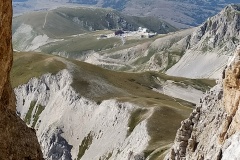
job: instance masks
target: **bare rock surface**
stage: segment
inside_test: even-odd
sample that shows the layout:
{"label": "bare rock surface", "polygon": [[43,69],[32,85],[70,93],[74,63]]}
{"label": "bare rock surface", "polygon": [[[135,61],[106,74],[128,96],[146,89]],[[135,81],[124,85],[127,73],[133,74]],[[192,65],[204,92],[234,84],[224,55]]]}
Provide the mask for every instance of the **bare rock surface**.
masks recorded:
{"label": "bare rock surface", "polygon": [[26,159],[31,160],[35,160],[42,159],[42,155],[35,133],[35,131],[27,127],[23,121],[16,115],[15,111],[16,109],[15,104],[15,100],[12,89],[10,84],[9,73],[11,68],[12,62],[12,47],[11,43],[12,43],[11,39],[12,35],[11,29],[12,17],[12,4],[11,0],[0,1],[0,33],[1,37],[0,44],[0,76],[1,74],[0,81],[0,133],[0,159],[5,160],[11,159],[12,160],[22,160]]}
{"label": "bare rock surface", "polygon": [[190,159],[198,160],[209,159],[213,160],[228,159],[238,159],[240,154],[239,148],[240,142],[239,140],[240,136],[240,130],[239,126],[240,116],[239,104],[240,90],[240,78],[239,74],[240,66],[239,56],[240,52],[240,47],[237,47],[236,51],[233,58],[229,64],[226,68],[223,73],[222,78],[217,85],[208,92],[204,98],[200,100],[200,102],[193,111],[188,119],[184,120],[181,124],[181,126],[177,133],[174,144],[173,145],[165,159],[178,160],[192,160]]}

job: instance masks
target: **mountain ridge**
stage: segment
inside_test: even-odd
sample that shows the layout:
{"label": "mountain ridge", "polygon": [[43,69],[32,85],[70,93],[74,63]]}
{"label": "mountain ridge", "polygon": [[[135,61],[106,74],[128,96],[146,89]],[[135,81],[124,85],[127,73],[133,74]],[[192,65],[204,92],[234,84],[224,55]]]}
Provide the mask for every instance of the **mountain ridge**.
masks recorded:
{"label": "mountain ridge", "polygon": [[[73,159],[79,157],[83,159],[91,159],[93,155],[99,157],[109,157],[119,159],[125,159],[137,157],[145,157],[160,156],[158,151],[162,148],[167,149],[172,140],[175,130],[179,126],[179,122],[187,116],[191,110],[192,103],[187,102],[175,96],[189,91],[196,95],[202,96],[203,92],[211,86],[208,80],[194,80],[175,77],[170,77],[162,74],[149,72],[143,73],[124,73],[107,70],[90,64],[47,54],[33,53],[14,53],[14,60],[13,69],[11,73],[12,83],[15,88],[16,99],[18,115],[30,126],[35,128],[44,154],[44,158],[56,157],[60,158]],[[96,152],[98,144],[105,142],[109,145]],[[168,123],[168,117],[175,117],[171,123],[171,128],[163,123]],[[162,133],[158,132],[159,124],[157,121],[162,123],[161,127]],[[113,135],[115,135],[114,139],[108,140]],[[178,92],[173,92],[177,89],[181,90]],[[160,116],[163,114],[168,116]]]}

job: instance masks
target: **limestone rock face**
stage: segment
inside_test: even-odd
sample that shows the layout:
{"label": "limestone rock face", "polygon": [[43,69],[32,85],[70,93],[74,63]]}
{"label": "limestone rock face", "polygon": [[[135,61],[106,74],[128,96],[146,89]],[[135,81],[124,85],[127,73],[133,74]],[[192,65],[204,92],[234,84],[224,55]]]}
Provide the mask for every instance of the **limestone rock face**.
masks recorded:
{"label": "limestone rock face", "polygon": [[239,107],[240,103],[240,47],[239,45],[235,53],[233,60],[226,70],[224,79],[223,83],[224,93],[224,98],[223,100],[226,113],[227,114],[226,127],[224,128],[223,129],[221,137],[223,141],[227,139],[233,135],[235,133],[240,131],[240,124],[239,126],[240,120],[240,111]]}
{"label": "limestone rock face", "polygon": [[[120,160],[140,159],[148,145],[151,138],[148,132],[147,123],[148,125],[148,117],[153,114],[154,110],[148,110],[140,123],[136,125],[133,131],[129,132],[129,121],[131,121],[131,114],[140,109],[140,106],[127,102],[119,102],[114,99],[105,100],[98,104],[92,100],[86,98],[75,91],[71,85],[74,79],[72,73],[65,69],[55,75],[49,74],[45,74],[39,78],[32,78],[28,83],[21,85],[14,89],[16,96],[17,106],[17,110],[21,118],[26,120],[27,114],[31,115],[27,123],[36,129],[37,136],[42,148],[43,153],[45,160],[76,160],[74,159],[89,160],[109,159]],[[34,114],[38,112],[40,115]]]}
{"label": "limestone rock face", "polygon": [[0,76],[0,122],[0,159],[6,160],[10,159],[13,160],[22,160],[26,159],[31,160],[35,160],[42,159],[42,155],[35,133],[35,131],[27,127],[23,121],[16,115],[15,111],[16,109],[15,104],[15,100],[13,92],[10,84],[9,73],[11,68],[12,62],[12,45],[11,39],[12,35],[11,31],[12,15],[12,1],[10,0],[0,1]]}
{"label": "limestone rock face", "polygon": [[205,160],[203,159],[219,160],[238,159],[240,155],[240,140],[240,108],[239,110],[240,101],[240,47],[237,47],[236,51],[223,73],[222,78],[216,86],[209,91],[196,107],[193,111],[189,118],[183,121],[180,128],[177,132],[174,144],[173,145],[165,159],[178,160]]}

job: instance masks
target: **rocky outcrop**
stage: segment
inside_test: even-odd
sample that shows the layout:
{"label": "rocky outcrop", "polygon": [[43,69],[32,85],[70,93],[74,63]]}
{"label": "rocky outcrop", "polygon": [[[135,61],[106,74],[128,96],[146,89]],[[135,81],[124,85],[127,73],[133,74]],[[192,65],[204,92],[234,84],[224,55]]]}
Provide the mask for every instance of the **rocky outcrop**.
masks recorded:
{"label": "rocky outcrop", "polygon": [[239,57],[240,53],[240,47],[238,47],[233,58],[223,73],[223,80],[219,81],[219,84],[212,88],[200,102],[193,111],[189,118],[183,121],[180,128],[177,133],[173,146],[170,150],[169,154],[164,159],[179,160],[197,160],[210,159],[214,160],[239,158],[240,154],[239,148],[240,144],[239,137],[240,139],[240,130],[239,126],[240,120],[240,111],[239,106],[240,98],[240,61]]}
{"label": "rocky outcrop", "polygon": [[64,69],[56,74],[57,75],[46,74],[38,78],[33,78],[26,84],[21,85],[14,89],[17,101],[17,110],[21,118],[25,120],[28,124],[36,129],[37,136],[42,148],[44,158],[48,160],[57,159],[71,160],[74,159],[88,160],[93,159],[106,159],[127,160],[142,156],[144,151],[148,146],[150,139],[147,129],[147,122],[152,113],[151,109],[146,110],[146,114],[138,124],[130,124],[129,121],[133,119],[132,114],[137,110],[142,109],[138,106],[128,102],[120,102],[114,99],[105,100],[100,103],[97,103],[92,100],[86,98],[82,95],[78,93],[72,88],[71,84],[73,80],[73,76],[68,70]]}
{"label": "rocky outcrop", "polygon": [[14,111],[15,110],[13,106],[14,102],[13,103],[12,93],[10,85],[9,74],[11,68],[12,62],[12,54],[11,35],[11,27],[10,27],[12,22],[11,5],[11,1],[9,0],[5,3],[0,3],[0,10],[1,8],[0,15],[1,20],[0,27],[1,38],[0,45],[0,69],[1,67],[0,73],[1,77],[0,82],[0,98],[1,102],[0,104],[4,106],[8,106],[8,108]]}
{"label": "rocky outcrop", "polygon": [[191,38],[189,42],[190,48],[194,47],[200,50],[212,50],[215,48],[219,48],[225,47],[225,50],[234,49],[236,44],[240,41],[239,37],[240,35],[239,30],[240,32],[240,5],[227,5],[221,12],[214,16],[210,18],[204,23],[196,29],[196,30],[191,36]]}
{"label": "rocky outcrop", "polygon": [[23,121],[16,115],[15,111],[16,111],[14,95],[10,84],[9,73],[11,68],[12,62],[12,48],[11,41],[12,33],[11,35],[12,11],[12,4],[10,0],[0,1],[0,33],[1,37],[0,44],[0,76],[1,74],[0,81],[0,134],[0,159],[7,160],[9,159],[14,160],[18,159],[22,160],[27,159],[35,160],[42,159],[42,154],[34,130],[27,127]]}
{"label": "rocky outcrop", "polygon": [[223,84],[224,92],[224,99],[223,99],[225,110],[227,115],[227,119],[224,122],[224,126],[222,129],[221,137],[221,141],[223,142],[237,132],[240,131],[240,124],[239,126],[240,120],[240,107],[239,109],[240,101],[240,52],[240,46],[239,46],[234,56],[233,61],[228,67],[225,72]]}

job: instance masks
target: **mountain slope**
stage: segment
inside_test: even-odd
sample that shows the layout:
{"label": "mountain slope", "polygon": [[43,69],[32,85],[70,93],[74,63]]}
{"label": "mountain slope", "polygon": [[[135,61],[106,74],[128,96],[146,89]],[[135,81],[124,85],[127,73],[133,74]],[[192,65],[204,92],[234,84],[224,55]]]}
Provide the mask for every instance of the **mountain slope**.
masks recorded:
{"label": "mountain slope", "polygon": [[[151,28],[155,28],[161,33],[166,33],[170,31],[175,31],[175,29],[167,24],[151,18],[151,23],[147,23],[149,18],[144,18],[124,16],[121,15],[115,11],[110,10],[86,8],[60,8],[47,12],[35,12],[16,17],[13,20],[13,46],[15,50],[22,51],[42,51],[46,53],[54,54],[76,59],[87,62],[96,64],[105,68],[117,70],[132,71],[134,70],[139,71],[139,70],[144,71],[149,69],[153,54],[156,50],[156,47],[152,48],[147,47],[157,38],[162,37],[165,35],[160,35],[153,38],[142,38],[154,34],[141,31],[128,32],[122,36],[115,36],[113,31],[104,30],[98,31],[86,32],[89,28],[102,29],[121,28],[121,26],[131,30],[136,29],[140,26]],[[165,69],[169,65],[165,62],[156,64],[154,70]],[[161,61],[161,56],[158,56],[157,61]],[[179,38],[187,34],[184,31],[184,35],[180,34]],[[177,60],[182,55],[176,55]],[[147,64],[144,67],[141,63]],[[97,13],[99,17],[95,17]],[[125,55],[127,51],[129,55]],[[102,18],[102,17],[107,18],[107,20]],[[174,38],[170,38],[174,41]]]}
{"label": "mountain slope", "polygon": [[[104,29],[113,30],[121,29],[129,31],[137,30],[139,26],[140,27],[144,27],[149,29],[153,32],[162,33],[167,33],[171,31],[175,31],[176,29],[167,23],[152,17],[139,17],[127,16],[118,12],[114,10],[109,9],[93,8],[86,7],[70,8],[63,7],[47,11],[41,11],[28,13],[18,16],[14,17],[13,22],[13,32],[23,24],[31,26],[33,30],[39,34],[45,34],[49,37],[56,38],[68,36],[75,35],[87,32],[87,31],[104,30]],[[152,23],[148,23],[148,19],[151,19]]]}
{"label": "mountain slope", "polygon": [[[183,91],[179,93],[174,93],[181,95],[190,88],[203,91],[208,88],[209,82],[205,80],[192,80],[174,77],[169,77],[165,75],[151,72],[141,73],[125,73],[109,71],[86,63],[70,60],[55,56],[43,54],[29,53],[15,53],[13,69],[11,75],[17,100],[17,110],[20,117],[29,125],[35,128],[46,159],[52,157],[58,158],[73,159],[77,158],[86,159],[110,157],[116,159],[126,159],[136,157],[151,157],[159,153],[155,151],[161,148],[168,149],[168,144],[172,142],[175,130],[180,126],[176,125],[190,113],[192,104],[185,101],[162,94],[160,93],[170,94],[167,91],[170,80],[174,81],[175,86]],[[99,150],[99,143],[106,144]],[[161,93],[153,91],[157,88]],[[169,121],[168,117],[174,117]],[[48,72],[54,74],[46,74]],[[38,77],[30,79],[34,76]]]}
{"label": "mountain slope", "polygon": [[187,48],[182,58],[171,68],[165,73],[171,75],[187,77],[200,77],[219,78],[222,71],[227,63],[228,59],[232,56],[231,54],[240,41],[240,9],[239,5],[229,5],[223,9],[220,13],[215,16],[210,18],[204,23],[200,26],[190,35]]}
{"label": "mountain slope", "polygon": [[34,0],[28,0],[21,2],[18,0],[13,1],[14,9],[15,13],[22,13],[22,12],[45,9],[53,8],[57,6],[61,6],[65,5],[71,6],[84,5],[88,5],[107,8],[108,7],[121,11],[129,15],[142,16],[153,16],[165,20],[173,25],[177,27],[184,28],[191,26],[195,26],[199,25],[207,19],[207,18],[216,14],[227,4],[238,3],[240,2],[237,0],[222,0],[220,1],[216,0],[212,1],[200,0],[193,1],[189,0],[150,0],[146,2],[145,0],[128,0],[130,1],[122,0],[90,0],[92,1],[86,0],[57,0],[53,1],[39,0],[38,1]]}

